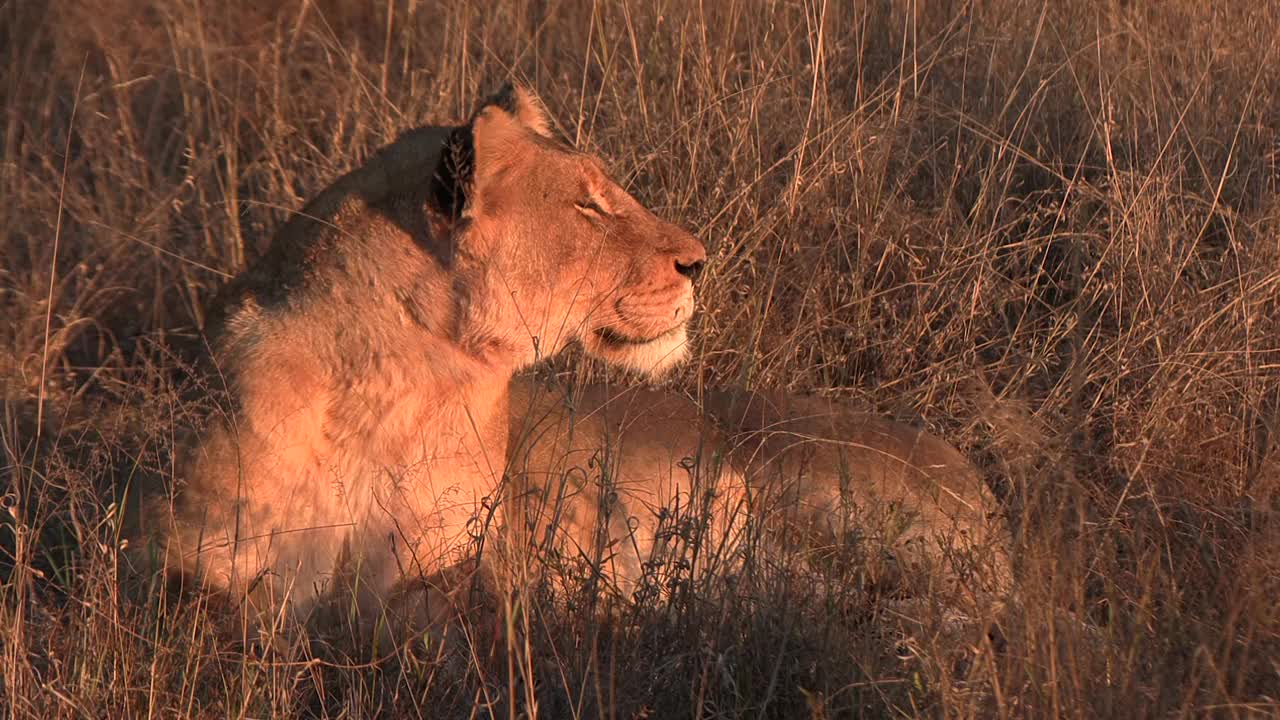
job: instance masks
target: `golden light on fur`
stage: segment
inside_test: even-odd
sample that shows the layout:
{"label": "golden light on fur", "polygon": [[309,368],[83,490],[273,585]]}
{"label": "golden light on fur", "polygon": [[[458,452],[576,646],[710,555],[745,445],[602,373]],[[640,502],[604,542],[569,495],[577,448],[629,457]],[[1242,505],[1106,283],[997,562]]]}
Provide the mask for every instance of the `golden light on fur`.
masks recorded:
{"label": "golden light on fur", "polygon": [[1008,536],[1001,522],[992,519],[1000,507],[970,462],[953,447],[928,433],[818,397],[800,397],[778,392],[708,391],[698,401],[660,390],[593,385],[568,389],[522,376],[511,383],[510,471],[516,527],[529,534],[523,543],[555,548],[551,554],[594,568],[604,586],[626,599],[651,576],[654,564],[683,554],[671,527],[687,522],[706,525],[700,541],[717,553],[722,572],[740,571],[746,553],[760,549],[745,529],[765,530],[772,548],[804,553],[838,545],[853,533],[892,551],[891,565],[922,570],[929,587],[922,592],[937,599],[955,597],[955,591],[999,594],[1009,585]]}
{"label": "golden light on fur", "polygon": [[467,126],[413,130],[321,193],[279,231],[265,257],[228,284],[210,330],[213,364],[229,384],[236,411],[189,450],[180,468],[185,485],[168,539],[168,565],[236,597],[248,592],[265,611],[286,604],[302,617],[324,599],[354,593],[362,607],[379,608],[398,585],[442,578],[472,555],[498,497],[507,441],[507,382],[513,372],[576,342],[605,360],[653,374],[683,359],[693,300],[693,276],[706,257],[702,245],[688,233],[656,217],[604,174],[596,160],[551,139],[551,122],[538,98],[519,87],[505,89],[481,107]]}

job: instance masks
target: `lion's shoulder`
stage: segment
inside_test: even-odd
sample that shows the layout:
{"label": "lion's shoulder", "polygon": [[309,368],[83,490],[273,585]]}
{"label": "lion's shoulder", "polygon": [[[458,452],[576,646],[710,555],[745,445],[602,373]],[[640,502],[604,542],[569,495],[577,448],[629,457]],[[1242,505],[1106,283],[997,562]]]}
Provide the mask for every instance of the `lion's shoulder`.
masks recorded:
{"label": "lion's shoulder", "polygon": [[332,257],[345,238],[358,237],[371,221],[388,220],[408,233],[424,235],[433,232],[422,211],[440,205],[437,174],[443,154],[457,128],[450,126],[422,126],[402,133],[395,141],[375,151],[366,161],[333,181],[290,217],[275,233],[266,251],[249,266],[222,287],[209,306],[205,321],[206,335],[213,337],[223,334],[230,319],[251,309],[254,313],[279,307],[308,282],[316,267]]}

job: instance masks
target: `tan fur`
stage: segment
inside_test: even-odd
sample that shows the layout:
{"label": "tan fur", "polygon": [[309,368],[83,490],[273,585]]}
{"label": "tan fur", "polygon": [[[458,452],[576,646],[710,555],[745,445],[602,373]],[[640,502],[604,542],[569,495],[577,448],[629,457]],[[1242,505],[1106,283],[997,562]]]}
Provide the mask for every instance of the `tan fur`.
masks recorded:
{"label": "tan fur", "polygon": [[699,401],[658,390],[588,386],[568,392],[554,385],[519,377],[511,384],[511,466],[524,540],[552,557],[579,561],[577,566],[597,568],[600,579],[626,596],[635,590],[646,568],[660,578],[666,565],[690,550],[676,546],[689,539],[684,520],[705,526],[700,561],[732,570],[736,554],[752,546],[744,534],[752,526],[766,538],[808,552],[854,534],[874,546],[891,548],[896,561],[927,571],[916,576],[965,586],[965,590],[998,590],[1007,580],[1006,541],[994,500],[970,463],[949,444],[916,428],[863,413],[819,397],[798,397],[783,393],[707,392]]}
{"label": "tan fur", "polygon": [[[210,327],[214,383],[225,383],[233,405],[182,460],[177,508],[165,534],[168,566],[214,589],[265,597],[264,610],[286,605],[305,615],[323,597],[355,593],[363,606],[408,581],[437,577],[473,553],[474,538],[485,529],[500,488],[508,432],[507,383],[514,372],[575,342],[610,362],[656,373],[685,357],[685,328],[692,309],[691,269],[706,258],[695,238],[652,214],[606,176],[597,160],[549,139],[551,125],[538,99],[519,87],[502,93],[478,112],[468,127],[413,130],[320,194],[278,232],[265,258],[229,283]],[[460,208],[439,202],[441,188],[465,196]]]}

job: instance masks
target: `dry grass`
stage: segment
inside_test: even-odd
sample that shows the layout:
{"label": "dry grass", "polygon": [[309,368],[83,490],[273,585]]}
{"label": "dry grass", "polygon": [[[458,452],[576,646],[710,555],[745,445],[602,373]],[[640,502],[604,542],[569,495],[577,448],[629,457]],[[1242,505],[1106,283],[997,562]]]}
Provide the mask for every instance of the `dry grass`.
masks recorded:
{"label": "dry grass", "polygon": [[[43,3],[0,3],[0,310],[4,508],[0,536],[0,704],[11,717],[784,717],[901,716],[1247,717],[1280,714],[1280,71],[1280,4],[1257,2],[1120,2],[728,0],[701,3],[504,0],[494,3],[321,0],[274,3],[122,0]],[[888,413],[925,422],[981,463],[1005,498],[1019,565],[1016,598],[999,618],[998,642],[948,628],[926,607],[916,625],[864,590],[853,562],[818,583],[811,568],[771,568],[737,589],[635,608],[624,623],[597,622],[582,614],[497,609],[526,631],[500,634],[496,657],[363,654],[262,653],[219,639],[208,606],[171,606],[143,582],[118,583],[120,489],[145,477],[171,477],[171,447],[202,410],[182,364],[213,290],[257,253],[289,210],[404,127],[457,118],[513,72],[531,80],[576,143],[600,152],[642,200],[695,231],[712,249],[694,362],[675,381],[837,390]]]}

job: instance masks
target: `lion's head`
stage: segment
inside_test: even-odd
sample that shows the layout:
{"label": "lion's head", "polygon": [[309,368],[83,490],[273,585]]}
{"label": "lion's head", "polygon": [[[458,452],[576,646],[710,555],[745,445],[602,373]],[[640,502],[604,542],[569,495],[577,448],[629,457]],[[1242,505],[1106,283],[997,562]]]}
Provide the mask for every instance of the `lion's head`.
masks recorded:
{"label": "lion's head", "polygon": [[497,345],[514,352],[520,366],[554,354],[573,341],[580,342],[587,352],[607,361],[648,373],[658,373],[686,357],[686,328],[693,308],[693,280],[706,258],[704,246],[689,233],[655,216],[608,176],[598,159],[556,140],[542,103],[524,88],[508,86],[487,103],[450,139],[435,178],[437,200],[454,221],[451,236],[457,272],[464,278],[472,324],[463,345]]}

